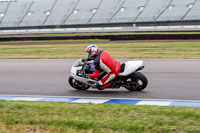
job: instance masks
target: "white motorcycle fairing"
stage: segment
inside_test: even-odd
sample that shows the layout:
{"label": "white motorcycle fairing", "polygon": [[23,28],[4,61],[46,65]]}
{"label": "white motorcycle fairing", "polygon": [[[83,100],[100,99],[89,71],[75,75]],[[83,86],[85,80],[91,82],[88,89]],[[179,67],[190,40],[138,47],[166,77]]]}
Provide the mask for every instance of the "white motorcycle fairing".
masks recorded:
{"label": "white motorcycle fairing", "polygon": [[118,74],[120,75],[117,76],[127,76],[134,72],[138,69],[143,65],[143,61],[139,60],[140,61],[129,61],[125,63],[125,67],[124,72]]}
{"label": "white motorcycle fairing", "polygon": [[71,73],[72,77],[78,81],[82,82],[91,86],[92,87],[97,87],[95,86],[98,81],[93,79],[82,77],[81,77],[77,75],[78,71],[81,71],[82,70],[82,66],[76,66],[76,64],[80,62],[80,58],[76,63],[74,63],[73,67],[71,69]]}

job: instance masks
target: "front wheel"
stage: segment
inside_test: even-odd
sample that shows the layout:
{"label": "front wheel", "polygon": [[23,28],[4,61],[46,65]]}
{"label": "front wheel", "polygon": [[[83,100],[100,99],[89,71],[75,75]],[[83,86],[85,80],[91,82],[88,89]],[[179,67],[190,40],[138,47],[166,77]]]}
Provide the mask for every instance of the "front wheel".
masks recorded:
{"label": "front wheel", "polygon": [[71,76],[70,76],[68,80],[69,84],[75,89],[80,90],[86,90],[90,88],[90,86],[81,82],[78,81]]}
{"label": "front wheel", "polygon": [[148,81],[145,75],[139,72],[135,72],[133,73],[127,78],[125,82],[125,86],[124,86],[127,90],[132,91],[141,91],[145,89],[148,83]]}

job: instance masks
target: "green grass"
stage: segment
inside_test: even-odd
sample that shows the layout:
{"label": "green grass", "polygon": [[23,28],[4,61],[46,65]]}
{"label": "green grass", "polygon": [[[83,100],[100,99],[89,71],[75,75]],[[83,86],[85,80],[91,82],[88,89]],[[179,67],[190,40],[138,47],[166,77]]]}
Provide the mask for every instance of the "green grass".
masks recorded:
{"label": "green grass", "polygon": [[67,132],[71,133],[75,132],[86,133],[107,133],[131,133],[140,132],[145,133],[182,132],[180,133],[189,132],[194,132],[196,133],[200,131],[200,108],[194,107],[172,107],[150,106],[137,106],[133,105],[113,104],[86,104],[64,103],[42,102],[31,102],[9,101],[0,101],[0,133],[17,132],[21,133],[26,132],[50,132],[54,133],[61,132]]}
{"label": "green grass", "polygon": [[[110,53],[114,58],[138,58],[149,59],[147,58],[154,59],[200,59],[200,42],[165,42],[143,43],[125,43],[121,44],[117,43],[109,43],[110,42],[102,44],[98,44],[99,48],[104,49]],[[52,45],[0,45],[0,59],[62,59],[75,58],[86,57],[85,48],[90,44],[63,44],[61,41],[60,44]]]}
{"label": "green grass", "polygon": [[26,34],[10,35],[0,35],[0,37],[19,36],[48,36],[63,35],[122,35],[126,34],[133,35],[131,34],[135,35],[140,34],[138,35],[143,34],[200,34],[200,32],[96,32],[90,33],[86,32],[88,33],[60,33],[44,34],[46,33],[42,34]]}

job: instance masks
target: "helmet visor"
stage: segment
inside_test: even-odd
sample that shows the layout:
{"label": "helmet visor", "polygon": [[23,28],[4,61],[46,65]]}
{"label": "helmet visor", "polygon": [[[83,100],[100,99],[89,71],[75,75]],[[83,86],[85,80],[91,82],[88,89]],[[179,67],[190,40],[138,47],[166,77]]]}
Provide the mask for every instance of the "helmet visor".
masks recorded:
{"label": "helmet visor", "polygon": [[92,53],[91,49],[90,49],[86,51],[88,58],[89,59],[93,58],[92,57]]}

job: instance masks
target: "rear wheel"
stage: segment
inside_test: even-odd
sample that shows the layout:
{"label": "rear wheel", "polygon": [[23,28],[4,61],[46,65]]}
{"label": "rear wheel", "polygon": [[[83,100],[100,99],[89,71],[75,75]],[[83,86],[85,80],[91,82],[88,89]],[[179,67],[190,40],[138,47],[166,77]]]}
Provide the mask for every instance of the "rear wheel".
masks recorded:
{"label": "rear wheel", "polygon": [[90,88],[90,86],[81,82],[77,81],[77,80],[70,76],[68,80],[69,84],[75,89],[80,90],[86,90]]}
{"label": "rear wheel", "polygon": [[127,90],[134,91],[141,91],[146,88],[146,87],[148,83],[148,81],[145,75],[139,72],[135,72],[129,76],[126,80],[125,82],[125,86],[124,86]]}

